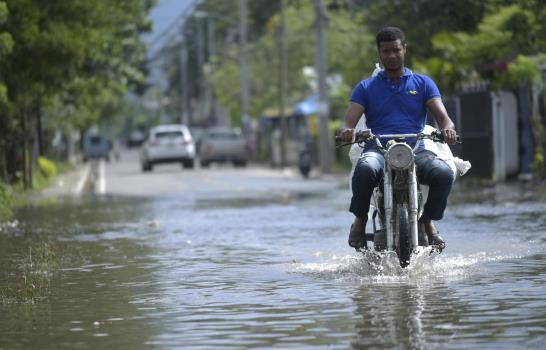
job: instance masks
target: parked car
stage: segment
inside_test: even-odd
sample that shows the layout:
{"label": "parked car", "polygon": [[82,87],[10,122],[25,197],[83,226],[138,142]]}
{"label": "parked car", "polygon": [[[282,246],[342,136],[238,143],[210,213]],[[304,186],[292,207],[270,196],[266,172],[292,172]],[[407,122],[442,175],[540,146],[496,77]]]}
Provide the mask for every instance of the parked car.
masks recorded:
{"label": "parked car", "polygon": [[135,130],[131,132],[127,138],[126,143],[127,147],[130,148],[136,147],[140,147],[145,140],[146,135],[142,132],[143,131]]}
{"label": "parked car", "polygon": [[203,127],[197,127],[193,126],[195,127],[190,127],[190,132],[195,143],[196,147],[196,152],[198,155],[199,151],[200,143],[205,130]]}
{"label": "parked car", "polygon": [[195,145],[189,130],[185,125],[179,124],[170,124],[157,126],[151,129],[147,138],[141,147],[140,156],[142,171],[152,171],[155,164],[164,163],[180,162],[184,168],[193,168],[195,156]]}
{"label": "parked car", "polygon": [[211,128],[204,132],[201,138],[199,150],[199,156],[202,167],[207,167],[213,162],[231,162],[236,166],[246,166],[248,158],[248,154],[245,140],[239,128],[215,127],[216,128]]}
{"label": "parked car", "polygon": [[109,162],[110,156],[111,145],[109,140],[105,136],[98,134],[86,134],[83,139],[82,146],[82,151],[83,161],[86,162],[91,159],[104,159]]}

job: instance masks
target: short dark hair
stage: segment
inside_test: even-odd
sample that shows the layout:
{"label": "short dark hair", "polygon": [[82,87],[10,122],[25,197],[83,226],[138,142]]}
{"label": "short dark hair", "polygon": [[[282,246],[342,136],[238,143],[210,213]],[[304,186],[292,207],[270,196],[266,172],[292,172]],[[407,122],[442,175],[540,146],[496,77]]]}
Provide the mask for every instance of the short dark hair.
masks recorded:
{"label": "short dark hair", "polygon": [[405,37],[404,33],[400,28],[396,27],[383,27],[377,34],[376,38],[377,48],[381,47],[380,46],[380,42],[390,42],[395,41],[400,38],[401,43],[405,45]]}

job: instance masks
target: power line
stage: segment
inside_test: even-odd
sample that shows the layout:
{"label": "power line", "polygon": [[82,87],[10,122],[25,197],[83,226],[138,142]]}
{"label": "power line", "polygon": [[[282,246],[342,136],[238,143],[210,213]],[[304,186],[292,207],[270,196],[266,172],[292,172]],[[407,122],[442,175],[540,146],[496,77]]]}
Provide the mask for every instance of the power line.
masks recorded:
{"label": "power line", "polygon": [[[197,6],[203,1],[201,0],[193,0],[193,2],[180,13],[180,15],[175,18],[167,28],[153,38],[150,42],[149,47],[149,51],[152,52],[153,47],[162,42],[162,39],[168,35],[169,35],[173,28],[178,27],[189,15],[195,8]],[[161,51],[161,47],[160,49],[157,51]],[[155,54],[149,54],[152,56]]]}

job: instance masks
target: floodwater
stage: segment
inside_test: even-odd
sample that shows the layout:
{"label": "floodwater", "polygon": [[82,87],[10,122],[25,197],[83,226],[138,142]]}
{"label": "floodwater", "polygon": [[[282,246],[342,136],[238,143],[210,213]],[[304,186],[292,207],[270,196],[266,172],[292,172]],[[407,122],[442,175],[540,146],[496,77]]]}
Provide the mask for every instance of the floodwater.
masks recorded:
{"label": "floodwater", "polygon": [[[543,349],[546,339],[546,201],[530,193],[505,197],[494,193],[481,196],[456,194],[439,228],[447,242],[447,249],[440,255],[421,254],[403,271],[389,255],[379,258],[355,253],[345,244],[351,216],[347,213],[347,188],[317,194],[289,194],[259,198],[188,198],[183,196],[158,199],[88,197],[83,200],[62,199],[25,208],[17,213],[18,221],[0,228],[0,314],[0,349],[371,349]],[[16,293],[21,277],[39,246],[53,253],[32,273],[46,276],[34,282],[47,284],[31,289],[26,300]]]}

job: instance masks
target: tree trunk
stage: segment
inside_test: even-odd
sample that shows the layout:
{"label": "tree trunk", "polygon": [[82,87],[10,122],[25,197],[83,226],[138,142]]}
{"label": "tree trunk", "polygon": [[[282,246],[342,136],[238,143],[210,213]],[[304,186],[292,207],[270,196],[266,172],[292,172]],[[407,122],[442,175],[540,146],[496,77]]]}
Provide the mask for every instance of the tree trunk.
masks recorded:
{"label": "tree trunk", "polygon": [[22,160],[23,182],[24,189],[27,190],[32,188],[32,164],[30,144],[30,120],[28,110],[27,108],[24,108],[21,114],[22,120],[23,144]]}
{"label": "tree trunk", "polygon": [[37,148],[37,156],[42,156],[46,153],[45,152],[43,141],[43,136],[42,115],[41,111],[42,112],[40,107],[35,108],[36,118],[36,126]]}
{"label": "tree trunk", "polygon": [[29,168],[28,163],[29,165],[28,154],[28,130],[27,125],[28,123],[26,111],[22,112],[22,125],[23,139],[22,165],[23,181],[23,185],[25,190],[30,188],[30,181],[28,169]]}
{"label": "tree trunk", "polygon": [[6,159],[7,148],[5,142],[1,141],[0,148],[0,181],[3,182],[7,182],[8,180],[7,172]]}

